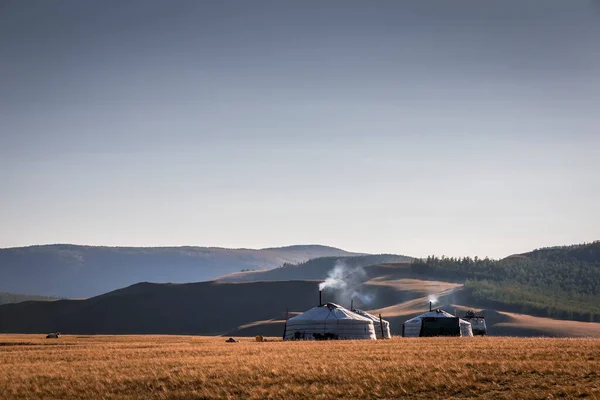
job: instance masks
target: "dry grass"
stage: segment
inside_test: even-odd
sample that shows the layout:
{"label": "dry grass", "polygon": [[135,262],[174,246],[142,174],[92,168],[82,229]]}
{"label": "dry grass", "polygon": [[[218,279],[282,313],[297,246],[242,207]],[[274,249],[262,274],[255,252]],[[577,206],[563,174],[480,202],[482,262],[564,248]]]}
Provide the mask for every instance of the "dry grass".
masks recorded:
{"label": "dry grass", "polygon": [[[418,314],[421,314],[429,310],[428,308],[424,308],[423,305],[428,304],[428,297],[422,297],[414,299],[390,306],[368,311],[375,315],[382,314],[387,318],[398,317],[403,317],[407,319]],[[440,294],[443,295],[451,293],[454,289],[448,289],[448,291]],[[454,312],[454,308],[451,308],[447,311]]]}
{"label": "dry grass", "polygon": [[[494,319],[502,319],[493,324],[491,330],[495,335],[501,332],[512,332],[513,335],[521,336],[528,331],[537,333],[537,336],[564,337],[579,338],[600,338],[600,323],[584,322],[579,321],[561,320],[508,312],[498,311],[498,316]],[[464,312],[470,309],[479,312],[483,309],[451,304],[448,310],[458,310]],[[490,319],[487,320],[489,325]]]}
{"label": "dry grass", "polygon": [[0,339],[0,399],[86,399],[93,398],[116,399],[161,398],[165,399],[240,398],[322,399],[327,398],[456,398],[477,397],[493,399],[502,398],[600,398],[600,340],[588,339],[452,338],[395,339],[388,341],[290,342],[255,343],[247,339],[241,343],[225,344],[223,338],[172,336],[103,336],[81,337],[69,336],[56,340],[48,340],[32,335],[2,335]]}
{"label": "dry grass", "polygon": [[522,329],[533,329],[546,332],[546,334],[556,336],[585,337],[593,337],[600,338],[600,323],[559,320],[532,316],[528,315],[504,312],[499,312],[499,314],[506,316],[509,321],[496,324],[495,329],[506,327]]}
{"label": "dry grass", "polygon": [[449,282],[421,280],[417,279],[396,279],[388,280],[388,276],[383,276],[368,281],[365,285],[391,287],[399,291],[403,291],[410,292],[420,297],[390,306],[369,311],[376,315],[380,313],[388,318],[397,317],[409,317],[426,311],[423,306],[428,304],[429,300],[429,295],[435,295],[439,297],[447,296],[458,290],[462,289],[463,285]]}
{"label": "dry grass", "polygon": [[427,297],[423,297],[404,302],[394,305],[378,309],[370,310],[368,311],[374,315],[383,314],[385,318],[402,317],[409,319],[409,317],[414,315],[421,314],[429,309],[423,308],[423,304],[426,304],[428,300]]}
{"label": "dry grass", "polygon": [[436,294],[438,296],[451,293],[456,290],[462,288],[463,284],[440,281],[435,281],[403,278],[405,279],[390,279],[386,276],[383,276],[372,279],[365,283],[366,285],[386,286],[401,290],[409,291],[423,295]]}

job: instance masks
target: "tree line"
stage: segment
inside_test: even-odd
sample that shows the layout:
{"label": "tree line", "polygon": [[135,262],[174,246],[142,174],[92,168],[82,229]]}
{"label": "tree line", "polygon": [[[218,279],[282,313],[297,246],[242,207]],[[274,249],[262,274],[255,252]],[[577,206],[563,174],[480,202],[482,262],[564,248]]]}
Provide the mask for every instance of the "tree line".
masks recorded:
{"label": "tree line", "polygon": [[592,243],[570,246],[539,249],[527,254],[511,256],[500,260],[485,258],[430,256],[424,259],[416,259],[411,266],[416,272],[431,274],[437,276],[451,275],[465,282],[464,295],[465,299],[481,306],[501,308],[505,310],[555,318],[600,322],[600,241]]}

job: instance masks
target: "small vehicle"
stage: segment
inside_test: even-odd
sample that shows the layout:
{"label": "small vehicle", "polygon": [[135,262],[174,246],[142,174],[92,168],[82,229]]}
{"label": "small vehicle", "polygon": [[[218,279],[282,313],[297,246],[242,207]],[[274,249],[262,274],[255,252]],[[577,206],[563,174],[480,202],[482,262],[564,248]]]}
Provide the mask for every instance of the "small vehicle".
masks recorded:
{"label": "small vehicle", "polygon": [[487,335],[487,329],[485,319],[485,317],[481,315],[477,315],[473,310],[468,310],[463,318],[465,320],[471,323],[472,331],[474,336],[479,336],[477,335],[483,336]]}

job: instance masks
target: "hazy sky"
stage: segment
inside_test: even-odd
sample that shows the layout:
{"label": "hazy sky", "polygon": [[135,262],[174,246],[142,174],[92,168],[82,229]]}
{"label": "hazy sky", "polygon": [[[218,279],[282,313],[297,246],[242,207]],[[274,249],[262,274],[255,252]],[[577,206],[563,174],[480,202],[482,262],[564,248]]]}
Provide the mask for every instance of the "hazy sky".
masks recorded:
{"label": "hazy sky", "polygon": [[0,247],[50,243],[122,245],[208,245],[228,247],[263,247],[316,242],[355,251],[400,253],[412,255],[473,255],[499,257],[537,247],[600,240],[600,5],[591,0],[350,1],[46,1],[0,0]]}

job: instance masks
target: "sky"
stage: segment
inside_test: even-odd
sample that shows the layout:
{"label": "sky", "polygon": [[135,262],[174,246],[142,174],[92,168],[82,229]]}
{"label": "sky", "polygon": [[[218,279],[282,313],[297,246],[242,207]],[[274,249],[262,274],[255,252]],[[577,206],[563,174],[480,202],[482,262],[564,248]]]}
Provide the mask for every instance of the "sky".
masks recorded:
{"label": "sky", "polygon": [[189,245],[257,248],[296,244],[324,244],[360,252],[460,256],[500,257],[541,247],[600,240],[600,2],[594,0],[314,1],[176,1],[0,0],[0,248],[53,243],[147,246]]}

